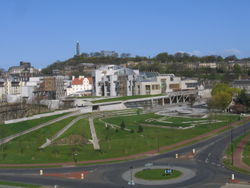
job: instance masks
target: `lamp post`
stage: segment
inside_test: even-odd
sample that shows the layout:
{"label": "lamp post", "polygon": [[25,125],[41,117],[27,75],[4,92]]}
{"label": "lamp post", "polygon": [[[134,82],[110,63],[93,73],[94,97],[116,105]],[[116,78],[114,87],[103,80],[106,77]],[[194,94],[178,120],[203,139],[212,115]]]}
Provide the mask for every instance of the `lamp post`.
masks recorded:
{"label": "lamp post", "polygon": [[234,162],[234,158],[233,147],[233,142],[232,144],[233,138],[233,130],[231,127],[230,135],[231,133],[230,137],[231,143],[231,147],[232,159],[231,163],[233,167]]}
{"label": "lamp post", "polygon": [[76,164],[77,162],[77,156],[78,154],[77,153],[73,153],[73,159]]}
{"label": "lamp post", "polygon": [[133,186],[135,185],[133,178],[133,166],[130,166],[130,182],[129,180],[128,185]]}

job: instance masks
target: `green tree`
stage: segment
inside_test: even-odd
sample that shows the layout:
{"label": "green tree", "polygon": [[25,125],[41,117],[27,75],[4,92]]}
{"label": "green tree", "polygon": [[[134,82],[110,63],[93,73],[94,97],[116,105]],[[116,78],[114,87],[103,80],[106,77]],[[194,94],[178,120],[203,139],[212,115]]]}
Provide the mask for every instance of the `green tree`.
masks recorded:
{"label": "green tree", "polygon": [[143,127],[140,125],[139,124],[137,132],[139,133],[143,132]]}
{"label": "green tree", "polygon": [[168,61],[168,53],[166,52],[162,52],[164,53],[159,53],[155,58],[156,60],[162,63],[164,63]]}
{"label": "green tree", "polygon": [[120,125],[121,130],[124,130],[125,128],[125,123],[123,119]]}
{"label": "green tree", "polygon": [[228,107],[230,103],[231,103],[234,96],[238,96],[239,92],[240,94],[240,89],[236,88],[233,88],[226,84],[222,83],[216,85],[215,86],[212,90],[211,95],[212,93],[212,97],[208,102],[209,108],[224,110]]}
{"label": "green tree", "polygon": [[230,93],[223,91],[221,91],[219,92],[212,96],[213,97],[209,100],[208,104],[210,108],[224,110],[228,107],[232,100],[232,95]]}
{"label": "green tree", "polygon": [[233,68],[233,72],[237,74],[241,74],[242,72],[241,66],[237,63],[235,64],[234,64]]}

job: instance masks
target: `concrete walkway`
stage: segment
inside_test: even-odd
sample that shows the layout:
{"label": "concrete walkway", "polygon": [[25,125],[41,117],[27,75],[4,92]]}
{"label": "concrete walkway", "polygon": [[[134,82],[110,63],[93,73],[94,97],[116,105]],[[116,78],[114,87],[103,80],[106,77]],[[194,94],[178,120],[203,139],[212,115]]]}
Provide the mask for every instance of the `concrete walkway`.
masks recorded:
{"label": "concrete walkway", "polygon": [[95,150],[100,150],[100,147],[99,142],[97,137],[96,132],[94,125],[93,118],[90,117],[89,120],[89,124],[92,137],[92,141],[94,149]]}
{"label": "concrete walkway", "polygon": [[80,116],[73,120],[67,125],[55,134],[51,139],[47,139],[47,140],[43,145],[39,147],[41,149],[46,148],[48,146],[54,142],[52,141],[54,141],[67,131],[70,127],[72,127],[75,123],[84,118],[86,118],[86,116]]}
{"label": "concrete walkway", "polygon": [[[135,184],[152,185],[163,185],[179,183],[185,181],[194,177],[195,176],[195,172],[192,170],[186,168],[173,166],[153,166],[151,167],[145,167],[137,168],[132,170],[132,180],[133,179]],[[169,168],[183,172],[182,173],[182,175],[180,177],[172,179],[164,180],[146,180],[134,177],[136,173],[145,169],[171,169]],[[122,175],[122,178],[127,181],[130,181],[131,171],[129,170]]]}
{"label": "concrete walkway", "polygon": [[16,138],[24,135],[37,130],[52,124],[62,120],[70,117],[73,116],[79,115],[79,112],[75,112],[75,113],[68,114],[64,116],[57,118],[41,124],[37,126],[31,128],[23,131],[19,133],[13,135],[0,139],[0,145],[8,142]]}
{"label": "concrete walkway", "polygon": [[250,142],[250,135],[248,135],[244,137],[237,146],[236,149],[233,154],[234,163],[234,167],[235,165],[236,167],[250,171],[250,166],[249,166],[242,161],[244,148],[247,143]]}

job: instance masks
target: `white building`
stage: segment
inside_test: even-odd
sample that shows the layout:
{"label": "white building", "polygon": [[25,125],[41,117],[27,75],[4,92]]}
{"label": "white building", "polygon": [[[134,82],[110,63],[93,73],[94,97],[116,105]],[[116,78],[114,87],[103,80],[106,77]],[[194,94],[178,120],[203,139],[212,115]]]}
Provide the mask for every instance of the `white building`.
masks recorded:
{"label": "white building", "polygon": [[187,90],[196,89],[198,84],[197,80],[187,79],[183,80],[179,77],[177,77],[173,74],[159,74],[152,77],[143,76],[138,79],[136,83],[136,95],[151,95],[164,94],[170,92],[178,91],[183,90]]}
{"label": "white building", "polygon": [[21,94],[22,98],[25,98],[29,104],[30,103],[31,103],[33,99],[34,101],[35,96],[34,94],[34,90],[39,87],[40,83],[41,83],[42,77],[30,77],[28,82],[26,82],[24,86],[21,89]]}
{"label": "white building", "polygon": [[206,63],[199,63],[198,67],[199,65],[199,68],[207,68],[216,69],[217,68],[217,64],[214,62],[208,62]]}
{"label": "white building", "polygon": [[0,102],[3,102],[4,101],[4,97],[6,93],[5,85],[5,81],[2,79],[0,79]]}
{"label": "white building", "polygon": [[107,65],[95,70],[93,73],[94,85],[93,91],[95,96],[113,96],[111,97],[120,96],[131,96],[135,94],[135,83],[136,79],[139,74],[139,71],[126,68],[115,65]]}
{"label": "white building", "polygon": [[75,95],[82,96],[91,94],[91,93],[93,86],[93,82],[91,77],[89,77],[79,76],[79,78],[75,78],[73,75],[72,79],[71,84],[66,90],[66,95],[68,96]]}
{"label": "white building", "polygon": [[25,82],[19,80],[14,78],[10,78],[12,79],[7,79],[5,87],[6,91],[6,94],[9,95],[17,95],[21,94],[21,89],[25,84]]}

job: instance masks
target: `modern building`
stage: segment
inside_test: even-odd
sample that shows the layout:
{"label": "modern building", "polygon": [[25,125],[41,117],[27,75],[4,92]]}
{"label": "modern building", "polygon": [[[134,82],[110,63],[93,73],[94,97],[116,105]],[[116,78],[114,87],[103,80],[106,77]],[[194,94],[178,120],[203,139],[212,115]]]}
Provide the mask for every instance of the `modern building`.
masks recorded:
{"label": "modern building", "polygon": [[146,73],[141,73],[139,78],[137,79],[136,86],[136,95],[150,95],[165,94],[169,92],[179,91],[184,90],[192,90],[197,88],[198,84],[197,80],[190,79],[186,79],[182,80],[180,77],[176,77],[174,74],[170,74]]}
{"label": "modern building", "polygon": [[135,85],[136,79],[139,74],[139,71],[130,69],[115,65],[107,65],[95,70],[93,73],[93,94],[96,96],[109,96],[113,97],[118,96],[131,96],[135,94]]}
{"label": "modern building", "polygon": [[93,81],[92,77],[89,77],[79,76],[79,78],[74,78],[76,77],[72,76],[72,80],[70,85],[66,90],[66,95],[69,96],[80,96],[91,95],[93,86]]}

